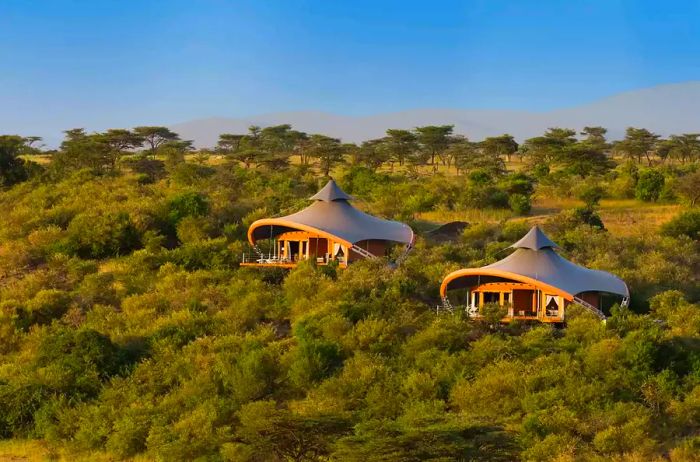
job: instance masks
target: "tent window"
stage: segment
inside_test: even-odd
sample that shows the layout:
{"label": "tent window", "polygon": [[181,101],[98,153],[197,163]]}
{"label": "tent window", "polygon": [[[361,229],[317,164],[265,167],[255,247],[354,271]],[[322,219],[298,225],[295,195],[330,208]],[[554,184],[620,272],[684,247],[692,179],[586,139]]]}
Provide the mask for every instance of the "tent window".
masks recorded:
{"label": "tent window", "polygon": [[483,303],[486,304],[499,304],[500,302],[500,293],[498,292],[484,292],[483,295]]}
{"label": "tent window", "polygon": [[556,295],[545,294],[545,305],[546,315],[550,317],[554,317],[559,316],[559,310],[560,306],[559,301],[559,297],[555,296]]}

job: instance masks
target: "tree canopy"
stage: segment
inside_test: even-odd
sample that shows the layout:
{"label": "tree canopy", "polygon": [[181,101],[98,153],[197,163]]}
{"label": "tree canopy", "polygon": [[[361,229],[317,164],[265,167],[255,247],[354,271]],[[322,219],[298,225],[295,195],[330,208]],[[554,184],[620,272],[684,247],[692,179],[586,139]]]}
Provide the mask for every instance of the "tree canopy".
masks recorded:
{"label": "tree canopy", "polygon": [[[680,154],[658,155],[659,144],[679,142],[670,136],[639,156],[612,148],[602,127],[554,128],[519,145],[507,135],[477,141],[453,132],[452,126],[388,130],[386,136],[355,145],[325,134],[304,134],[287,125],[250,128],[246,134],[221,134],[216,149],[207,150],[171,134],[151,145],[137,129],[67,130],[60,148],[47,152],[21,136],[0,136],[0,436],[0,458],[22,444],[36,444],[36,450],[77,460],[352,461],[424,460],[545,461],[580,460],[693,460],[697,453],[700,416],[700,218],[697,208],[698,158]],[[531,223],[541,224],[571,262],[617,274],[631,287],[631,306],[611,305],[606,323],[571,305],[565,325],[555,327],[527,322],[499,323],[502,307],[490,306],[484,319],[470,318],[456,297],[452,310],[438,309],[442,277],[456,269],[485,266],[507,256],[508,246],[524,235]],[[304,206],[331,174],[365,212],[410,224],[418,236],[409,256],[356,261],[344,269],[304,261],[292,269],[240,267],[249,225],[260,218],[286,215]],[[458,230],[446,237],[431,232],[445,222],[460,222]]]}

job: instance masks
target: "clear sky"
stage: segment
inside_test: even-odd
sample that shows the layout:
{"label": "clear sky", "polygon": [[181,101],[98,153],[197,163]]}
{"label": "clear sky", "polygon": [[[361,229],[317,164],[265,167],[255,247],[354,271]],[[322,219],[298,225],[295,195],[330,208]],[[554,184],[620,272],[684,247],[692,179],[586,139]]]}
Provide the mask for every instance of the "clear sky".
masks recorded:
{"label": "clear sky", "polygon": [[319,110],[351,115],[369,114],[415,108],[503,108],[540,110],[577,105],[623,91],[666,83],[700,79],[700,1],[548,1],[477,1],[253,0],[249,1],[179,0],[0,0],[0,133],[17,132],[25,135],[82,126],[92,129],[149,124],[167,124],[211,116],[244,116],[291,110]]}

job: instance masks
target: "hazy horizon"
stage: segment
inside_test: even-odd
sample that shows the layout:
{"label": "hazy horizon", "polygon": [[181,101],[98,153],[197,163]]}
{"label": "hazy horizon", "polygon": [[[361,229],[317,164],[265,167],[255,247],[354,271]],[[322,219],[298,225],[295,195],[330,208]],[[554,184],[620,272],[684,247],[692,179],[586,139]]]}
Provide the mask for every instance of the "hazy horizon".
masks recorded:
{"label": "hazy horizon", "polygon": [[691,58],[700,52],[700,37],[693,31],[700,4],[678,0],[660,10],[655,2],[597,1],[576,5],[547,0],[533,5],[510,1],[439,1],[426,5],[392,1],[380,4],[364,1],[349,4],[314,1],[285,2],[217,1],[191,3],[184,1],[119,2],[114,0],[92,3],[58,0],[37,5],[15,0],[0,3],[0,52],[5,70],[0,76],[0,124],[4,132],[57,137],[66,128],[85,127],[91,130],[147,124],[171,125],[208,117],[247,117],[278,112],[317,111],[350,116],[363,116],[426,108],[507,110],[541,112],[580,106],[630,91],[673,83],[699,80],[700,64]]}

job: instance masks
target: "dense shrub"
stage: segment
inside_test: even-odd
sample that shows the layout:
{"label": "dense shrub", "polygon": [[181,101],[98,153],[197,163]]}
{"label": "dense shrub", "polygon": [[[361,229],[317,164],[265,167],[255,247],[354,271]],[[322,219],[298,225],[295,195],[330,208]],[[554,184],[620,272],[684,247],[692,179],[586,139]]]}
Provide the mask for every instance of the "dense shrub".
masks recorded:
{"label": "dense shrub", "polygon": [[206,196],[200,193],[194,192],[186,192],[173,197],[168,204],[168,219],[172,225],[177,225],[179,221],[186,217],[199,217],[205,215],[209,212],[209,202]]}
{"label": "dense shrub", "polygon": [[[410,256],[395,268],[382,259],[352,263],[348,269],[300,263],[295,270],[239,268],[238,261],[248,248],[246,232],[252,220],[298,211],[323,182],[309,165],[287,169],[245,168],[228,160],[219,165],[194,165],[171,145],[163,173],[159,160],[122,161],[119,173],[77,167],[101,159],[88,155],[59,176],[17,184],[0,193],[0,434],[4,438],[39,438],[63,451],[87,451],[86,458],[178,460],[618,460],[690,459],[697,451],[700,392],[699,322],[700,265],[694,212],[686,212],[655,233],[654,223],[623,229],[615,219],[615,203],[599,202],[601,186],[612,199],[633,196],[639,173],[633,164],[582,181],[557,161],[536,169],[537,183],[528,175],[471,166],[455,175],[427,174],[414,167],[337,169],[340,184],[357,198],[356,207],[386,217],[411,219],[419,237]],[[632,307],[614,307],[606,324],[572,308],[565,328],[498,322],[504,311],[494,306],[487,323],[469,319],[460,309],[436,315],[440,280],[453,269],[486,265],[508,255],[508,247],[528,230],[532,221],[542,223],[564,256],[577,263],[619,274],[632,290]],[[510,217],[528,211],[535,197],[538,216],[555,203],[581,197],[589,206],[543,219]],[[421,232],[453,219],[470,222],[459,236],[438,243]],[[664,168],[669,184],[680,173]],[[602,229],[602,216],[611,230]]]}
{"label": "dense shrub", "polygon": [[77,255],[84,258],[97,258],[112,257],[126,254],[140,246],[140,235],[127,212],[109,213],[86,213],[75,217],[68,226],[66,239],[62,242],[63,250],[68,253]]}
{"label": "dense shrub", "polygon": [[0,138],[0,188],[12,185],[26,180],[29,175],[26,161],[19,157],[23,144],[23,139],[18,136],[2,135]]}
{"label": "dense shrub", "polygon": [[526,215],[530,212],[531,208],[531,203],[529,197],[522,194],[512,194],[508,200],[510,208],[518,215]]}
{"label": "dense shrub", "polygon": [[693,209],[683,212],[661,227],[662,232],[666,235],[675,237],[686,236],[695,240],[700,240],[700,210]]}
{"label": "dense shrub", "polygon": [[651,202],[658,200],[664,187],[665,179],[663,173],[657,170],[647,169],[640,172],[635,191],[635,196],[642,201]]}

